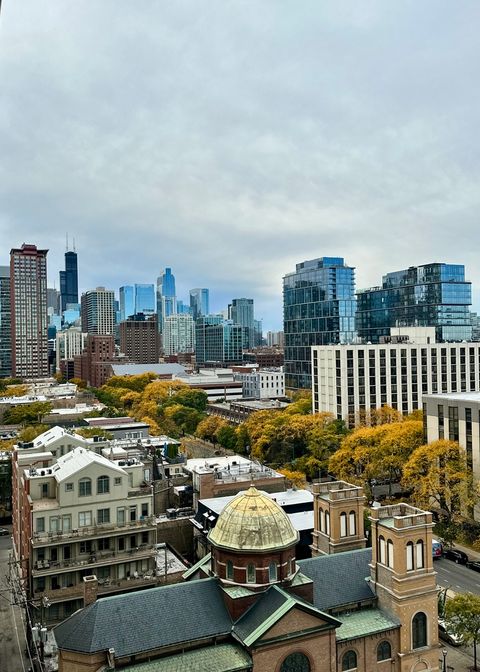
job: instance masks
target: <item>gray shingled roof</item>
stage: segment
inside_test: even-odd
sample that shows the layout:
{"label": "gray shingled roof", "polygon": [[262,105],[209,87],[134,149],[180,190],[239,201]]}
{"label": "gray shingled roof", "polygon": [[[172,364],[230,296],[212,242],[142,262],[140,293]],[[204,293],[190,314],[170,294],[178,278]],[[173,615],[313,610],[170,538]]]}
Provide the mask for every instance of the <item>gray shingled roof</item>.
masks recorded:
{"label": "gray shingled roof", "polygon": [[114,648],[117,658],[188,641],[231,633],[232,623],[217,585],[217,579],[211,578],[103,598],[76,613],[54,628],[58,648],[88,653]]}
{"label": "gray shingled roof", "polygon": [[298,561],[300,571],[314,581],[314,606],[318,609],[323,611],[344,605],[374,598],[374,593],[365,579],[370,576],[371,549],[363,549],[333,555],[321,556],[314,558]]}

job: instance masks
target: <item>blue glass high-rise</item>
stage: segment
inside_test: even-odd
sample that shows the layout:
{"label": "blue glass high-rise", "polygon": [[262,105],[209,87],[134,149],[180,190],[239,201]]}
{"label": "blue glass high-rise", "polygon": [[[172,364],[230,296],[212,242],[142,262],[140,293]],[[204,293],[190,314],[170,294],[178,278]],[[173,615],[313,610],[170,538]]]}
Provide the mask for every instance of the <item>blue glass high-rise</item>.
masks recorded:
{"label": "blue glass high-rise", "polygon": [[60,280],[61,310],[64,311],[68,303],[78,303],[78,264],[76,251],[67,251],[65,254],[65,270],[59,272]]}
{"label": "blue glass high-rise", "polygon": [[437,342],[454,341],[470,341],[472,337],[472,326],[469,308],[471,304],[471,283],[465,281],[465,269],[463,265],[440,263],[432,263],[386,274],[382,279],[382,285],[357,292],[357,310],[356,327],[359,335],[363,340],[378,343],[382,337],[389,336],[391,327],[435,327]]}
{"label": "blue glass high-rise", "polygon": [[193,319],[196,320],[198,317],[208,315],[209,313],[209,288],[195,288],[190,290],[190,305],[192,312]]}
{"label": "blue glass high-rise", "polygon": [[171,268],[167,267],[161,275],[157,279],[157,305],[158,327],[161,332],[163,329],[163,322],[166,317],[176,313],[176,299],[175,278],[171,271]]}
{"label": "blue glass high-rise", "polygon": [[135,314],[135,291],[132,285],[121,286],[119,292],[119,300],[120,316],[121,322],[125,320],[130,316]]}
{"label": "blue glass high-rise", "polygon": [[296,271],[288,274],[283,279],[285,359],[285,387],[291,389],[311,389],[311,346],[352,342],[355,337],[355,269],[346,265],[343,258],[324,257],[303,262],[296,265]]}
{"label": "blue glass high-rise", "polygon": [[156,311],[155,292],[153,284],[135,284],[135,314],[143,313],[145,315],[153,315]]}

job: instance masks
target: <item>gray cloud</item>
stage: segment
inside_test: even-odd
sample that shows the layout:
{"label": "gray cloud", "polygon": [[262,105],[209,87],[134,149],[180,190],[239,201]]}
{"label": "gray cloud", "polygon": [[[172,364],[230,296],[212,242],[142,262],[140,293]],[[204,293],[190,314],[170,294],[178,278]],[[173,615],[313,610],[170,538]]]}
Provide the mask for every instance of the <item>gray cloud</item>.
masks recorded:
{"label": "gray cloud", "polygon": [[172,266],[182,295],[192,286],[210,286],[215,307],[220,308],[234,295],[253,296],[266,328],[281,326],[281,277],[302,260],[324,255],[340,255],[357,268],[357,287],[378,284],[383,272],[434,260],[466,263],[468,277],[479,287],[480,273],[476,253],[479,208],[478,69],[480,47],[476,33],[480,7],[475,0],[454,4],[440,0],[394,3],[379,1],[329,3],[225,0],[127,3],[116,0],[47,2],[5,0],[0,19],[0,236],[6,264],[9,248],[26,241],[49,247],[49,276],[54,280],[61,265],[66,230],[76,237],[82,287],[152,281],[164,266]]}

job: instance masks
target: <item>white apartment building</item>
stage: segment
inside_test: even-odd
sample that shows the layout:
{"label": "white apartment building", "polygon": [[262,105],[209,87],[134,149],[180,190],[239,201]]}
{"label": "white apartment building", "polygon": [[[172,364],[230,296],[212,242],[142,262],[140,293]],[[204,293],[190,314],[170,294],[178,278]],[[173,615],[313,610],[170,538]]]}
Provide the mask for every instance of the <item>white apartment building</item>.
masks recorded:
{"label": "white apartment building", "polygon": [[156,528],[153,513],[153,491],[144,481],[144,464],[137,458],[119,459],[111,459],[79,445],[70,448],[58,431],[48,442],[53,450],[46,450],[45,442],[36,446],[18,447],[13,452],[13,502],[14,550],[27,596],[35,606],[50,605],[42,616],[45,621],[52,622],[63,619],[81,606],[83,602],[85,576],[96,575],[100,594],[109,594],[151,586],[155,583],[155,558]]}
{"label": "white apartment building", "polygon": [[60,361],[62,360],[73,359],[75,355],[79,355],[84,351],[87,335],[78,328],[72,327],[64,331],[57,332],[56,337],[56,370],[60,372]]}
{"label": "white apartment building", "polygon": [[[445,439],[459,442],[466,452],[467,463],[471,468],[476,481],[480,481],[480,392],[455,393],[427,395],[423,396],[424,421],[426,426],[427,442],[431,442],[440,439]],[[480,506],[476,506],[474,512],[476,520],[480,520]]]}
{"label": "white apartment building", "polygon": [[164,318],[163,327],[163,348],[165,355],[170,355],[195,351],[195,324],[191,315],[187,314],[174,314]]}
{"label": "white apartment building", "polygon": [[353,344],[312,347],[312,382],[313,412],[329,412],[353,425],[359,413],[389,405],[405,414],[422,407],[423,395],[435,393],[471,392],[480,390],[480,343],[435,343],[434,328],[417,329],[401,329],[402,334],[392,334],[391,342],[379,344]]}
{"label": "white apartment building", "polygon": [[250,372],[234,373],[234,380],[242,382],[243,388],[243,398],[268,399],[285,397],[285,378],[283,368],[264,368],[266,369],[253,370]]}

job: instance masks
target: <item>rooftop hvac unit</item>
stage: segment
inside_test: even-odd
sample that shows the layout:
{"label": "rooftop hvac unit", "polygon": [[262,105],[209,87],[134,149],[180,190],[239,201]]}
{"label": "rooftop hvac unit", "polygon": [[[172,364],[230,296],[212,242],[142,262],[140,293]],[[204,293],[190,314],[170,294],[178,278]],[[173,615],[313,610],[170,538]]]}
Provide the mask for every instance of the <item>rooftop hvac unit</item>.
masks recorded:
{"label": "rooftop hvac unit", "polygon": [[167,518],[172,519],[176,518],[177,517],[177,513],[176,509],[172,508],[170,508],[166,510],[166,512]]}

